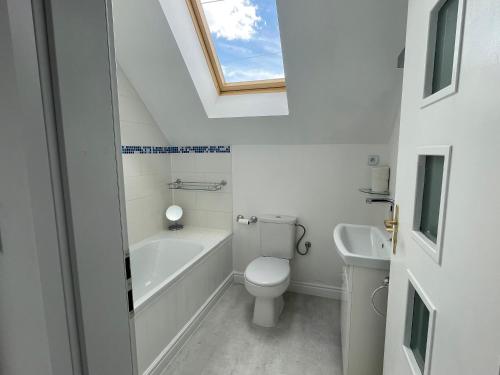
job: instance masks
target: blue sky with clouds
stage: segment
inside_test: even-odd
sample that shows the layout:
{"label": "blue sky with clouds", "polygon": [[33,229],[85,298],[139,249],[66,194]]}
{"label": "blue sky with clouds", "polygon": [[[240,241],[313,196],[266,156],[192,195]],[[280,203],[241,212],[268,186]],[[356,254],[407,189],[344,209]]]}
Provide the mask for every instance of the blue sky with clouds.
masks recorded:
{"label": "blue sky with clouds", "polygon": [[238,82],[251,81],[275,78],[284,78],[284,73],[280,39],[275,0],[202,0],[203,7],[226,82]]}

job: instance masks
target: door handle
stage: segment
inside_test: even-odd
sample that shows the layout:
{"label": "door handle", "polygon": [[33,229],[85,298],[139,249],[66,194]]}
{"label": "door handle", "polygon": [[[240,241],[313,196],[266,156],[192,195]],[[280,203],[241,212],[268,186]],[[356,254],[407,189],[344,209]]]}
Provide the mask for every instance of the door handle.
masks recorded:
{"label": "door handle", "polygon": [[393,220],[384,220],[384,224],[386,229],[392,228],[395,225],[397,225],[397,221]]}
{"label": "door handle", "polygon": [[393,254],[396,254],[396,250],[398,238],[399,216],[399,205],[396,204],[394,209],[393,218],[388,220],[384,220],[384,225],[387,232],[392,233],[392,250]]}

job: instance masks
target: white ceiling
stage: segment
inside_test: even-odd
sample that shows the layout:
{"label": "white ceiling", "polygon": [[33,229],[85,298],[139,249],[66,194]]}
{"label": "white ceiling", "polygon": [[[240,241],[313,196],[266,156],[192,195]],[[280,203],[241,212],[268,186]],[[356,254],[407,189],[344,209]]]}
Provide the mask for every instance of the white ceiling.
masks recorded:
{"label": "white ceiling", "polygon": [[346,143],[386,143],[389,139],[399,110],[402,76],[402,70],[396,68],[397,57],[404,46],[407,1],[403,0],[277,0],[287,85],[290,115],[275,117],[208,119],[158,0],[114,0],[113,5],[116,55],[121,66],[170,142],[175,145],[216,144],[315,144]]}

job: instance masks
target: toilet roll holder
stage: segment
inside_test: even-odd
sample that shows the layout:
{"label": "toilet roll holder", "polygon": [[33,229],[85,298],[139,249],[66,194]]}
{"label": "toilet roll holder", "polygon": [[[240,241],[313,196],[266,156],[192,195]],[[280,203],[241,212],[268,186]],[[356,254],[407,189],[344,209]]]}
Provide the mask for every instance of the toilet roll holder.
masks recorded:
{"label": "toilet roll holder", "polygon": [[[248,224],[252,224],[257,223],[258,219],[256,216],[251,216],[251,217],[246,220],[248,220]],[[239,214],[241,215],[237,215],[236,220],[237,224],[240,220],[244,220],[246,219],[243,215]]]}

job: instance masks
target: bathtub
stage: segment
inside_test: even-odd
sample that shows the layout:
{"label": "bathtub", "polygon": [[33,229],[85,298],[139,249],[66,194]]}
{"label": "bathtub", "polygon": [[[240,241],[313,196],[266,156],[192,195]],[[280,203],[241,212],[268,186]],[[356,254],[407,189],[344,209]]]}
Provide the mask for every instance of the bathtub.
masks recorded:
{"label": "bathtub", "polygon": [[195,327],[196,320],[229,283],[232,272],[231,231],[203,228],[187,227],[180,231],[164,231],[133,245],[130,252],[134,306],[134,315],[138,370],[141,375],[155,375],[161,372],[189,334]]}
{"label": "bathtub", "polygon": [[136,312],[142,308],[143,304],[166,286],[170,284],[173,279],[184,271],[184,269],[190,265],[190,261],[202,252],[204,248],[202,243],[180,239],[170,238],[165,234],[163,238],[150,239],[139,245],[135,246],[131,253],[133,295],[134,299],[134,308]]}

